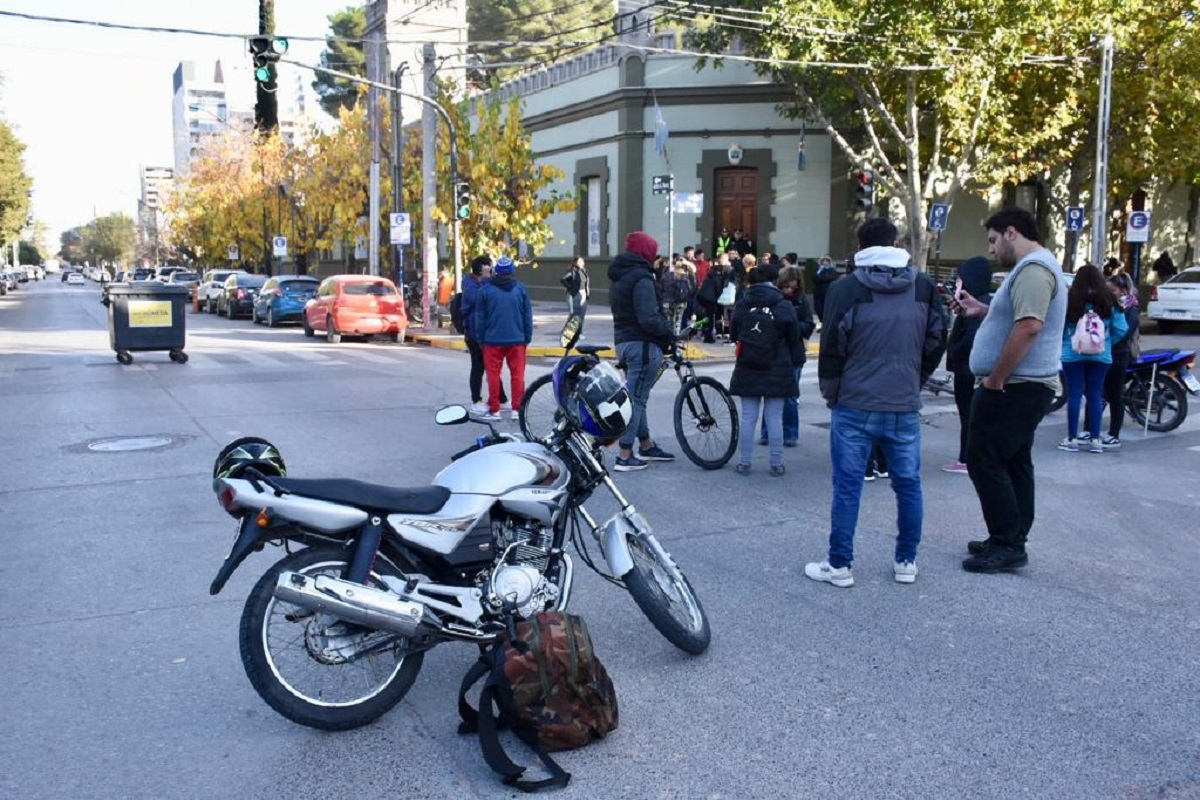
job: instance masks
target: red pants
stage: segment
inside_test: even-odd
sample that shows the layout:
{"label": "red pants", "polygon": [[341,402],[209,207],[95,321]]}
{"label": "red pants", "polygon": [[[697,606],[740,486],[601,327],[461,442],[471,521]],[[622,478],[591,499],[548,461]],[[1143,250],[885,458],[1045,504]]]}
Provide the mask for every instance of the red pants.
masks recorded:
{"label": "red pants", "polygon": [[488,408],[491,413],[497,413],[500,409],[501,383],[501,371],[503,364],[507,363],[511,380],[510,397],[514,413],[519,410],[525,388],[524,375],[526,359],[526,345],[513,345],[501,346],[484,344],[482,349],[488,385]]}

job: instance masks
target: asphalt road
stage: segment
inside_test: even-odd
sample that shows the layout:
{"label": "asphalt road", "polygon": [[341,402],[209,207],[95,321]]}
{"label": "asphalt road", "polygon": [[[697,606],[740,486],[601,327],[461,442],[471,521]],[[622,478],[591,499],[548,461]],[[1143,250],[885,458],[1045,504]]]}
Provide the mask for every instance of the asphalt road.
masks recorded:
{"label": "asphalt road", "polygon": [[[980,536],[983,524],[969,479],[937,469],[956,454],[957,420],[950,397],[929,398],[924,433],[926,525],[917,584],[902,587],[891,580],[894,502],[885,480],[864,487],[853,590],[805,580],[802,566],[825,552],[830,496],[826,422],[809,367],[804,380],[802,446],[787,452],[786,478],[700,471],[685,460],[617,478],[691,578],[711,618],[714,644],[706,655],[688,658],[659,637],[625,594],[580,568],[573,610],[585,616],[621,699],[620,729],[603,742],[560,758],[575,779],[562,798],[991,797],[1200,798],[1200,614],[1197,462],[1200,458],[1200,409],[1174,434],[1145,436],[1127,427],[1121,453],[1069,454],[1054,449],[1066,426],[1062,411],[1044,422],[1036,454],[1040,501],[1028,568],[1016,575],[978,576],[960,570],[966,540]],[[241,668],[236,637],[243,598],[279,551],[253,555],[215,599],[206,590],[235,533],[209,490],[212,457],[225,441],[253,432],[278,443],[294,476],[348,476],[397,484],[422,484],[474,436],[474,429],[434,427],[433,410],[466,399],[466,355],[421,347],[306,340],[297,328],[269,330],[207,316],[190,316],[186,366],[151,352],[125,368],[112,358],[97,287],[67,287],[54,280],[0,298],[0,632],[5,640],[0,795],[7,798],[509,797],[470,739],[456,735],[455,691],[473,651],[460,645],[436,649],[407,699],[372,727],[335,735],[304,729],[277,716],[256,696]],[[115,437],[166,437],[168,446],[136,452],[93,452],[88,444]],[[652,397],[651,426],[670,450],[670,392],[665,383]],[[1195,333],[1143,342],[1197,344]],[[704,370],[727,379],[730,365],[713,364]]]}

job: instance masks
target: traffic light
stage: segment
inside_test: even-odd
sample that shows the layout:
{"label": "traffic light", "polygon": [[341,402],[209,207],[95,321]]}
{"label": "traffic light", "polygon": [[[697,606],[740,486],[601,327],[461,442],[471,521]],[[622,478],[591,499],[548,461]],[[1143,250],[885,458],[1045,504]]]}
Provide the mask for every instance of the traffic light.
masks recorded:
{"label": "traffic light", "polygon": [[872,170],[864,170],[856,174],[855,181],[855,208],[869,213],[873,207],[875,190],[874,181],[875,176]]}
{"label": "traffic light", "polygon": [[460,181],[455,184],[455,212],[457,219],[464,220],[469,218],[471,214],[471,191],[470,184],[465,181]]}
{"label": "traffic light", "polygon": [[255,80],[259,83],[273,83],[274,76],[271,66],[281,58],[288,51],[288,40],[281,37],[256,36],[248,38],[249,48],[253,60]]}

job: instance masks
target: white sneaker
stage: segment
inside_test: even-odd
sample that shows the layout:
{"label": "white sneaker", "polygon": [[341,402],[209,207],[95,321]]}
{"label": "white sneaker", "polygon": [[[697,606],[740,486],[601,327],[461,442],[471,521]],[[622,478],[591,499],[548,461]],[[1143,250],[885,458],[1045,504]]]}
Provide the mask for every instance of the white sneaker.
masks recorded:
{"label": "white sneaker", "polygon": [[511,421],[516,421],[518,418],[518,412],[514,410],[508,410],[506,411],[502,411],[501,414],[504,419]]}
{"label": "white sneaker", "polygon": [[807,563],[805,567],[805,575],[811,579],[821,582],[826,582],[841,588],[847,588],[853,586],[854,580],[850,566],[834,569],[827,561]]}
{"label": "white sneaker", "polygon": [[498,422],[501,418],[498,413],[485,412],[476,416],[476,419],[480,421],[491,422]]}
{"label": "white sneaker", "polygon": [[908,584],[914,583],[918,573],[917,565],[912,561],[894,562],[894,578],[897,583]]}
{"label": "white sneaker", "polygon": [[469,413],[473,415],[482,415],[488,413],[488,408],[486,404],[487,403],[481,402],[472,403],[469,407]]}

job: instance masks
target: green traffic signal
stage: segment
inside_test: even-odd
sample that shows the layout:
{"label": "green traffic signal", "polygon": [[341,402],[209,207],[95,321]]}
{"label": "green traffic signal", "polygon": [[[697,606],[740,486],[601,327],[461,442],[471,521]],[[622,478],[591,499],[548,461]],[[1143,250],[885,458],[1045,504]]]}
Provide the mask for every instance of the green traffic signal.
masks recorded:
{"label": "green traffic signal", "polygon": [[267,83],[271,81],[270,69],[266,66],[259,66],[254,71],[255,80],[262,83]]}

